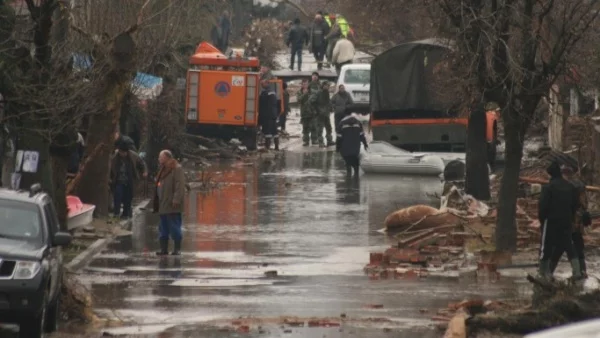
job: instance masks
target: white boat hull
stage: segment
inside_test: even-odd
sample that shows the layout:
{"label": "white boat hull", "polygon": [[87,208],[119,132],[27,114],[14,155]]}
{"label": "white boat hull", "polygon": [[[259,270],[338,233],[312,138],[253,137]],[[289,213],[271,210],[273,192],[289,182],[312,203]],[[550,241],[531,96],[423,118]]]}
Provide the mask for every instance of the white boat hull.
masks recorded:
{"label": "white boat hull", "polygon": [[429,176],[438,176],[443,173],[445,167],[445,163],[439,156],[423,155],[416,156],[410,155],[384,155],[363,153],[361,156],[361,168],[365,173],[382,174],[412,175]]}
{"label": "white boat hull", "polygon": [[89,225],[93,220],[93,214],[95,209],[95,205],[83,204],[82,208],[73,213],[69,212],[67,222],[67,226],[68,230],[71,230]]}

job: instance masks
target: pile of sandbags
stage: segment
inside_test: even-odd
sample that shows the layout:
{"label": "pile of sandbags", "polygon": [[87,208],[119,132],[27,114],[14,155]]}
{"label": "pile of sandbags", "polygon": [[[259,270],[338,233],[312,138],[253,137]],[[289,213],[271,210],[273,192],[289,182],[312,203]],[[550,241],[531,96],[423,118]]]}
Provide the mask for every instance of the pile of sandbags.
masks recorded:
{"label": "pile of sandbags", "polygon": [[286,29],[284,23],[275,19],[255,19],[246,29],[243,39],[245,52],[246,56],[256,57],[260,60],[261,64],[274,68],[281,66],[276,63],[275,58],[276,54],[285,47]]}

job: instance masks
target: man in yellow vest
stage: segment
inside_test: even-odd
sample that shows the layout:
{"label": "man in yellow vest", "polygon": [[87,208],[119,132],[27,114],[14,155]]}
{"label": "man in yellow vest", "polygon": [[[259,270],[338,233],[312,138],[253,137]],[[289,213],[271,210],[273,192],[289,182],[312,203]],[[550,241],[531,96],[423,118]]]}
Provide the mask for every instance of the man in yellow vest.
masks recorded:
{"label": "man in yellow vest", "polygon": [[323,11],[318,11],[317,14],[322,16],[328,25],[330,29],[332,25],[330,18],[329,17],[329,13],[325,12],[324,14]]}

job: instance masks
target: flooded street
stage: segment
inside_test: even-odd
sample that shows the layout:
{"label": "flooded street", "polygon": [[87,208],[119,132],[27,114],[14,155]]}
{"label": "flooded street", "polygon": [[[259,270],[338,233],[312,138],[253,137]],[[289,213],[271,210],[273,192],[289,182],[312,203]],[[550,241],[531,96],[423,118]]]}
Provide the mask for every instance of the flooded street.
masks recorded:
{"label": "flooded street", "polygon": [[[115,242],[92,262],[81,278],[92,291],[97,312],[104,316],[120,318],[137,326],[110,330],[111,334],[148,334],[152,337],[231,337],[240,324],[235,322],[240,318],[253,317],[245,336],[276,337],[283,335],[291,337],[389,337],[436,337],[430,318],[435,309],[447,306],[448,302],[483,294],[487,297],[511,295],[515,291],[511,283],[477,285],[474,280],[438,279],[431,277],[419,280],[371,280],[362,272],[371,251],[389,247],[391,240],[378,232],[386,215],[397,208],[419,203],[437,205],[438,201],[430,196],[440,192],[442,184],[438,178],[382,177],[361,176],[360,181],[346,180],[341,159],[332,151],[287,151],[268,159],[260,159],[257,163],[214,166],[210,169],[213,179],[224,184],[222,188],[209,193],[191,192],[187,201],[182,257],[157,258],[153,253],[158,249],[156,216],[148,214],[138,218],[133,227],[134,235]],[[305,322],[312,317],[346,319],[341,327],[280,325],[281,318],[290,316]]]}

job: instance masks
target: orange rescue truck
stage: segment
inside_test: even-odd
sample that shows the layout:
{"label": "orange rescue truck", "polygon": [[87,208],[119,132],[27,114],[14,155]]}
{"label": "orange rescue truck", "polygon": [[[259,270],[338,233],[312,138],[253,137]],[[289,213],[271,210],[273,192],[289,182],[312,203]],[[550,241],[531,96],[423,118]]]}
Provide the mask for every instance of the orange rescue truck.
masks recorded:
{"label": "orange rescue truck", "polygon": [[188,133],[223,139],[227,141],[234,137],[239,139],[249,150],[254,150],[257,146],[258,116],[258,99],[260,91],[259,74],[260,67],[259,60],[253,57],[227,56],[220,52],[217,48],[206,42],[202,42],[191,57],[189,61],[189,69],[187,73],[186,94],[186,129]]}
{"label": "orange rescue truck", "polygon": [[[375,141],[384,141],[409,151],[430,152],[466,152],[468,117],[461,116],[461,112],[455,110],[436,100],[436,88],[432,86],[443,69],[446,55],[451,48],[448,44],[434,39],[429,39],[397,45],[374,58],[371,65],[370,102],[371,113],[370,126]],[[495,159],[498,135],[498,119],[495,111],[487,111],[486,139],[488,148],[488,162],[493,165]]]}

